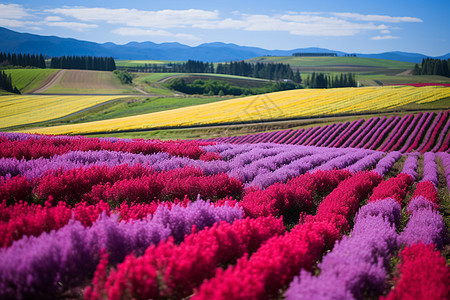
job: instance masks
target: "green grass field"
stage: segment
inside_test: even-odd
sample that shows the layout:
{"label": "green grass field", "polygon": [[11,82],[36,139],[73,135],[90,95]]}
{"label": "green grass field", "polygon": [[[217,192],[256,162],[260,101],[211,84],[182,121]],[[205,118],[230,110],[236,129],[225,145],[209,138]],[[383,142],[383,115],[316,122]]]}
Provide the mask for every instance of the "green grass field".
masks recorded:
{"label": "green grass field", "polygon": [[13,85],[17,87],[22,93],[27,93],[32,91],[40,86],[49,76],[59,70],[56,69],[8,69],[4,71],[7,75],[11,74],[12,81]]}
{"label": "green grass field", "polygon": [[249,62],[267,62],[284,63],[289,64],[293,67],[317,67],[340,66],[355,66],[372,67],[394,69],[410,69],[414,68],[414,63],[380,59],[355,57],[306,57],[284,56],[264,56],[246,60]]}

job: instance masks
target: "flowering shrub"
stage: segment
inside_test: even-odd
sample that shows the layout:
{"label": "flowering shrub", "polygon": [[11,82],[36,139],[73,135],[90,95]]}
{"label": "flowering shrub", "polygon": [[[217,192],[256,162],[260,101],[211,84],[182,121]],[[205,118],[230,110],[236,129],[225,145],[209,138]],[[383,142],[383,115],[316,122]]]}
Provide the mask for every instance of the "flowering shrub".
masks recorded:
{"label": "flowering shrub", "polygon": [[396,278],[396,286],[385,299],[391,300],[400,299],[448,299],[450,296],[450,270],[447,265],[445,260],[438,251],[434,249],[433,245],[426,245],[419,243],[405,248],[400,254],[399,278]]}

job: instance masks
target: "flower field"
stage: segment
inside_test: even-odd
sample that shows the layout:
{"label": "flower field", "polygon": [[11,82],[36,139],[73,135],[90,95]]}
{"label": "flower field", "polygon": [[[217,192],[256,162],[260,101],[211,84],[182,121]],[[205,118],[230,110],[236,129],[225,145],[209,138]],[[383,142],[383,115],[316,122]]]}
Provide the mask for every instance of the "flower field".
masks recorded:
{"label": "flower field", "polygon": [[5,128],[14,126],[46,121],[62,117],[79,111],[114,99],[122,98],[125,96],[78,96],[22,95],[8,95],[0,97],[0,128]]}
{"label": "flower field", "polygon": [[450,97],[450,88],[442,86],[426,86],[422,87],[404,86],[387,86],[381,87],[343,88],[333,89],[313,89],[293,90],[240,98],[146,114],[92,122],[41,128],[26,129],[30,133],[53,134],[78,134],[162,128],[169,128],[205,125],[236,123],[298,118],[316,116],[324,116],[367,112],[382,111],[410,104],[420,105],[436,102]]}
{"label": "flower field", "polygon": [[437,113],[429,112],[420,113],[416,115],[410,114],[402,117],[396,116],[388,117],[374,117],[367,120],[362,119],[351,122],[339,123],[296,130],[288,130],[232,137],[215,138],[208,140],[223,143],[232,143],[236,144],[269,142],[273,143],[325,147],[360,148],[384,151],[395,151],[408,152],[417,151],[423,153],[428,151],[435,152],[449,150],[450,142],[450,126],[449,111],[442,111]]}
{"label": "flower field", "polygon": [[448,299],[450,295],[450,270],[443,255],[448,252],[447,216],[450,184],[450,155],[448,151],[448,111],[399,117],[378,118],[316,129],[318,134],[301,137],[305,132],[286,131],[274,133],[272,137],[260,135],[256,139],[220,141],[167,141],[34,135],[22,133],[0,133],[0,299],[188,299]]}

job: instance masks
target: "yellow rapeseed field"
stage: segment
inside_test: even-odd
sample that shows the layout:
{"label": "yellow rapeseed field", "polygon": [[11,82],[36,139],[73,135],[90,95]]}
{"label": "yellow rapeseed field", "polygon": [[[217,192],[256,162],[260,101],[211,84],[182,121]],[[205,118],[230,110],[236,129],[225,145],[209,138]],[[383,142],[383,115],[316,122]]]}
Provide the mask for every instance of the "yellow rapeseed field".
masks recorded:
{"label": "yellow rapeseed field", "polygon": [[62,117],[110,100],[125,97],[123,96],[68,96],[34,95],[6,95],[0,97],[0,128],[15,126],[45,121]]}
{"label": "yellow rapeseed field", "polygon": [[335,114],[382,110],[417,102],[421,103],[434,101],[445,98],[450,97],[450,88],[435,86],[423,87],[401,86],[345,88],[335,89],[310,89],[286,91],[234,99],[213,103],[171,110],[115,119],[47,128],[31,129],[27,131],[49,134],[73,134],[103,132],[140,129],[230,123],[249,121],[260,121],[274,119],[330,115]]}

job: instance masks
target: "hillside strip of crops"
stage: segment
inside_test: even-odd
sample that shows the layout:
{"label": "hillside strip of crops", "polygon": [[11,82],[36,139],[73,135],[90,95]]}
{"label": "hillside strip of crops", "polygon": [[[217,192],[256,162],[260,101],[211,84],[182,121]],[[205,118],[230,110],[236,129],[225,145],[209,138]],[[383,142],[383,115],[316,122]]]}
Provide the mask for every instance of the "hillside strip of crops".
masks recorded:
{"label": "hillside strip of crops", "polygon": [[257,122],[331,115],[350,114],[378,111],[403,106],[408,104],[421,103],[426,104],[450,97],[450,88],[444,87],[419,87],[402,86],[398,87],[382,87],[293,90],[234,99],[208,104],[142,115],[95,122],[87,124],[78,124],[48,128],[30,129],[26,131],[51,134],[73,134],[128,131],[161,128],[170,128],[253,122]]}
{"label": "hillside strip of crops", "polygon": [[306,129],[286,130],[240,136],[215,138],[206,140],[215,142],[240,144],[247,143],[272,143],[328,147],[344,147],[361,148],[384,151],[398,151],[405,152],[448,151],[450,143],[450,121],[449,117],[450,111],[442,111],[437,113],[429,112],[420,113],[416,115],[409,114],[402,117],[393,116],[389,118],[383,117],[374,117],[367,120],[362,119],[344,123],[339,123],[323,126],[318,126]]}
{"label": "hillside strip of crops", "polygon": [[7,95],[0,97],[0,128],[5,128],[50,120],[65,116],[90,107],[115,99],[121,98],[125,96],[63,96],[29,95]]}
{"label": "hillside strip of crops", "polygon": [[35,92],[53,94],[99,94],[122,94],[126,92],[135,93],[131,88],[121,84],[119,80],[112,72],[102,71],[80,70],[62,70],[59,76],[49,84]]}

